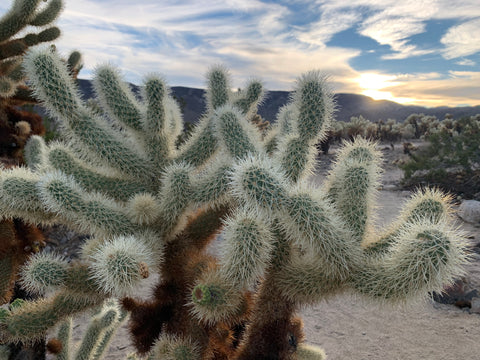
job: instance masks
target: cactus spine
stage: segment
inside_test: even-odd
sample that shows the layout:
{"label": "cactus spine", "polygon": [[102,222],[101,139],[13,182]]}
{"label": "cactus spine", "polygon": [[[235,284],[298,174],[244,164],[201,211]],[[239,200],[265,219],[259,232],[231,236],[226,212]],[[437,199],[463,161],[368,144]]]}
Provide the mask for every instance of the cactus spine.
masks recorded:
{"label": "cactus spine", "polygon": [[[459,273],[465,259],[462,234],[454,229],[444,197],[421,191],[414,197],[393,229],[377,233],[371,220],[381,159],[373,144],[359,139],[345,147],[324,188],[316,188],[305,181],[313,168],[313,147],[328,129],[334,105],[323,76],[316,72],[309,72],[300,78],[290,104],[283,110],[274,135],[262,138],[257,127],[249,121],[263,95],[260,81],[254,81],[238,94],[231,94],[229,76],[225,69],[217,66],[208,72],[207,111],[187,142],[177,151],[171,138],[179,121],[167,88],[161,77],[152,76],[145,80],[142,100],[137,99],[115,69],[103,67],[97,71],[96,90],[100,104],[112,121],[90,111],[80,99],[66,68],[53,52],[43,51],[29,53],[25,62],[36,93],[63,125],[63,130],[73,138],[71,144],[31,145],[44,149],[45,155],[28,170],[1,176],[1,202],[13,200],[24,207],[17,211],[32,222],[45,218],[89,233],[93,236],[84,247],[81,264],[68,266],[62,281],[47,277],[43,282],[60,287],[52,299],[43,303],[30,303],[4,316],[0,323],[0,334],[9,339],[38,336],[46,327],[111,296],[123,297],[122,306],[130,312],[130,328],[137,350],[151,358],[180,359],[324,359],[323,352],[305,345],[301,320],[295,314],[299,307],[317,302],[349,287],[380,301],[405,302],[440,289]],[[135,290],[151,272],[159,272],[160,278],[149,301],[135,300]],[[219,260],[208,253],[206,248],[221,230],[223,240]],[[15,179],[22,191],[8,191],[10,179]],[[44,327],[37,325],[47,314],[49,321]],[[114,181],[106,179],[119,179],[118,188],[109,189]],[[70,274],[76,274],[82,280],[79,285]],[[26,197],[32,199],[30,209],[25,202]],[[8,208],[6,215],[16,210]]]}

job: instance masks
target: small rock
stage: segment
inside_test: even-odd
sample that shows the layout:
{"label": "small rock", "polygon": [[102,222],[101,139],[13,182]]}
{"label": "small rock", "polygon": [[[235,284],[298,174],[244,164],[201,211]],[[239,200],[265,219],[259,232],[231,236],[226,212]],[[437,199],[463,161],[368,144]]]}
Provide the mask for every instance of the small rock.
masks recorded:
{"label": "small rock", "polygon": [[458,209],[457,214],[461,219],[467,222],[475,224],[477,223],[480,224],[480,201],[472,200],[466,200],[461,203],[461,204]]}
{"label": "small rock", "polygon": [[479,296],[478,292],[476,289],[468,291],[467,288],[466,282],[460,279],[451,286],[445,289],[441,294],[433,293],[433,300],[439,303],[445,304],[449,304],[454,305],[460,308],[471,308],[472,299]]}
{"label": "small rock", "polygon": [[480,298],[478,297],[473,297],[471,301],[471,307],[470,311],[471,313],[475,313],[480,314]]}

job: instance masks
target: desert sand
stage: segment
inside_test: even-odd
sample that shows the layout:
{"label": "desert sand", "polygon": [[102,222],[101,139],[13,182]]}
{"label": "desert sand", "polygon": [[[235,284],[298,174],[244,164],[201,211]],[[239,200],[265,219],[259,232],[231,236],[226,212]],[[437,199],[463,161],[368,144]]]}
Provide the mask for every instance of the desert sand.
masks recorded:
{"label": "desert sand", "polygon": [[[470,313],[469,309],[461,309],[451,305],[445,305],[429,300],[404,307],[383,306],[351,294],[342,294],[309,308],[303,309],[300,314],[303,318],[307,343],[322,347],[326,351],[328,360],[454,360],[458,359],[476,360],[480,359],[480,313]],[[382,146],[385,157],[385,171],[382,177],[382,184],[378,196],[378,226],[383,226],[391,222],[398,213],[402,203],[410,196],[410,192],[398,190],[396,186],[403,173],[391,162],[401,156],[400,145],[396,144],[395,150],[387,150],[387,146]],[[111,346],[106,359],[124,359],[127,353],[133,351],[125,328],[121,328]],[[477,254],[466,268],[466,278],[469,286],[480,290],[480,255]],[[326,170],[335,154],[335,146],[328,155],[321,158],[321,169],[311,180],[316,183],[321,183]],[[480,243],[480,229],[471,224],[464,223],[459,219],[459,225],[470,234],[470,242]],[[76,322],[75,337],[77,341],[83,332],[86,316]],[[142,295],[148,296],[148,289]]]}

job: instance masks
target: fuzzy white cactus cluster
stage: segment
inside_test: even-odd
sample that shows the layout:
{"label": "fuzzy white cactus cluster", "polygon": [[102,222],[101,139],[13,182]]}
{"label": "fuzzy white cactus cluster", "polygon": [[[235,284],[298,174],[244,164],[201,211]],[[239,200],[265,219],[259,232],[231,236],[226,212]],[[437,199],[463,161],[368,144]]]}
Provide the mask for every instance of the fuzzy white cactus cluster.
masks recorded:
{"label": "fuzzy white cactus cluster", "polygon": [[[372,218],[382,158],[373,144],[361,139],[345,144],[322,189],[306,182],[315,169],[316,143],[323,138],[331,123],[334,104],[324,76],[314,70],[299,77],[290,103],[280,110],[276,124],[263,139],[251,119],[265,94],[261,82],[253,79],[242,92],[232,94],[228,71],[218,66],[208,72],[207,111],[186,143],[177,149],[174,142],[183,129],[180,112],[162,76],[146,77],[140,98],[134,95],[117,70],[105,65],[96,69],[94,88],[103,112],[94,111],[83,102],[63,62],[48,50],[29,53],[24,64],[37,96],[60,122],[67,141],[46,145],[40,137],[32,137],[26,150],[28,168],[5,170],[0,174],[0,215],[6,218],[19,217],[36,224],[62,223],[78,231],[91,234],[78,263],[68,264],[58,257],[43,255],[33,258],[23,273],[23,282],[29,290],[57,289],[49,300],[30,302],[1,316],[0,333],[3,339],[18,341],[41,335],[51,326],[80,311],[102,303],[106,297],[135,297],[135,290],[153,271],[161,274],[154,304],[137,304],[131,299],[122,301],[137,323],[133,334],[151,359],[324,359],[323,351],[302,344],[301,322],[294,317],[296,309],[348,288],[382,301],[403,302],[437,291],[459,274],[465,259],[462,234],[455,229],[446,197],[436,191],[419,191],[407,205],[398,221],[389,230],[376,232]],[[219,260],[196,254],[206,252],[202,232],[213,234],[222,230],[224,241]],[[146,324],[151,317],[161,325]],[[143,316],[137,308],[146,309]]]}

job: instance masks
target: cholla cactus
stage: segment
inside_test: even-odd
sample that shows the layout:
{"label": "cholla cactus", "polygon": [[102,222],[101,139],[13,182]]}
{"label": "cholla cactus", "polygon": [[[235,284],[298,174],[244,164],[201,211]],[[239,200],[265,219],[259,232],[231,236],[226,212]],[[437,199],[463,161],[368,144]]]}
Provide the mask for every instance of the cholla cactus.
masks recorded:
{"label": "cholla cactus", "polygon": [[[35,113],[18,109],[17,105],[33,104],[37,101],[31,96],[31,91],[25,84],[25,75],[22,69],[23,55],[29,48],[38,44],[53,41],[60,35],[60,30],[56,27],[50,25],[58,16],[62,8],[62,0],[51,0],[47,2],[39,0],[15,0],[10,10],[4,15],[0,17],[0,163],[6,167],[23,164],[23,154],[26,142],[33,135],[44,135],[45,131],[41,117]],[[23,263],[30,253],[38,251],[44,240],[42,233],[33,226],[25,224],[18,220],[13,221],[2,220],[0,224],[1,231],[0,236],[0,304],[7,302],[11,296],[19,265]],[[78,52],[72,54],[69,60],[70,69],[74,73],[79,69],[81,58]],[[32,32],[26,33],[25,29],[29,30],[36,29],[40,30],[38,34]]]}
{"label": "cholla cactus", "polygon": [[[28,89],[24,85],[25,78],[21,68],[22,60],[22,56],[30,47],[47,42],[51,42],[59,37],[61,31],[55,26],[49,26],[58,16],[62,9],[62,0],[51,0],[46,4],[41,0],[15,0],[12,5],[11,9],[5,15],[0,18],[0,97],[5,98],[17,97],[23,100],[26,96],[30,99],[28,95]],[[24,29],[29,27],[37,28],[42,31],[38,33],[28,33],[22,37],[16,36]]]}
{"label": "cholla cactus", "polygon": [[[61,223],[92,235],[83,248],[80,262],[68,265],[55,256],[32,259],[23,276],[27,288],[39,291],[54,288],[58,291],[45,300],[29,302],[1,316],[0,335],[6,341],[28,340],[42,335],[50,327],[76,313],[99,304],[107,297],[121,297],[123,307],[131,313],[130,328],[137,350],[153,359],[325,359],[323,351],[303,344],[302,322],[295,314],[298,309],[349,288],[383,302],[403,302],[427,296],[430,291],[439,290],[460,272],[464,259],[462,235],[453,228],[447,198],[434,191],[418,192],[406,206],[398,222],[389,230],[377,233],[372,220],[381,159],[373,144],[359,139],[345,145],[323,188],[317,188],[306,181],[315,168],[315,146],[330,125],[334,105],[323,76],[314,71],[300,77],[290,104],[284,109],[270,135],[263,140],[257,127],[248,120],[263,95],[262,84],[254,80],[246,88],[244,98],[233,97],[227,70],[215,66],[208,74],[207,111],[187,142],[177,151],[174,142],[182,127],[178,109],[162,77],[152,76],[145,79],[141,101],[134,95],[111,66],[98,67],[93,85],[106,116],[91,111],[81,100],[64,64],[49,50],[28,54],[25,65],[38,97],[59,121],[70,142],[46,145],[38,138],[32,139],[28,168],[3,171],[0,178],[0,200],[3,217],[19,216],[32,223]],[[155,271],[160,275],[150,301],[135,300],[135,290]],[[221,230],[223,240],[216,259],[206,248]]]}

